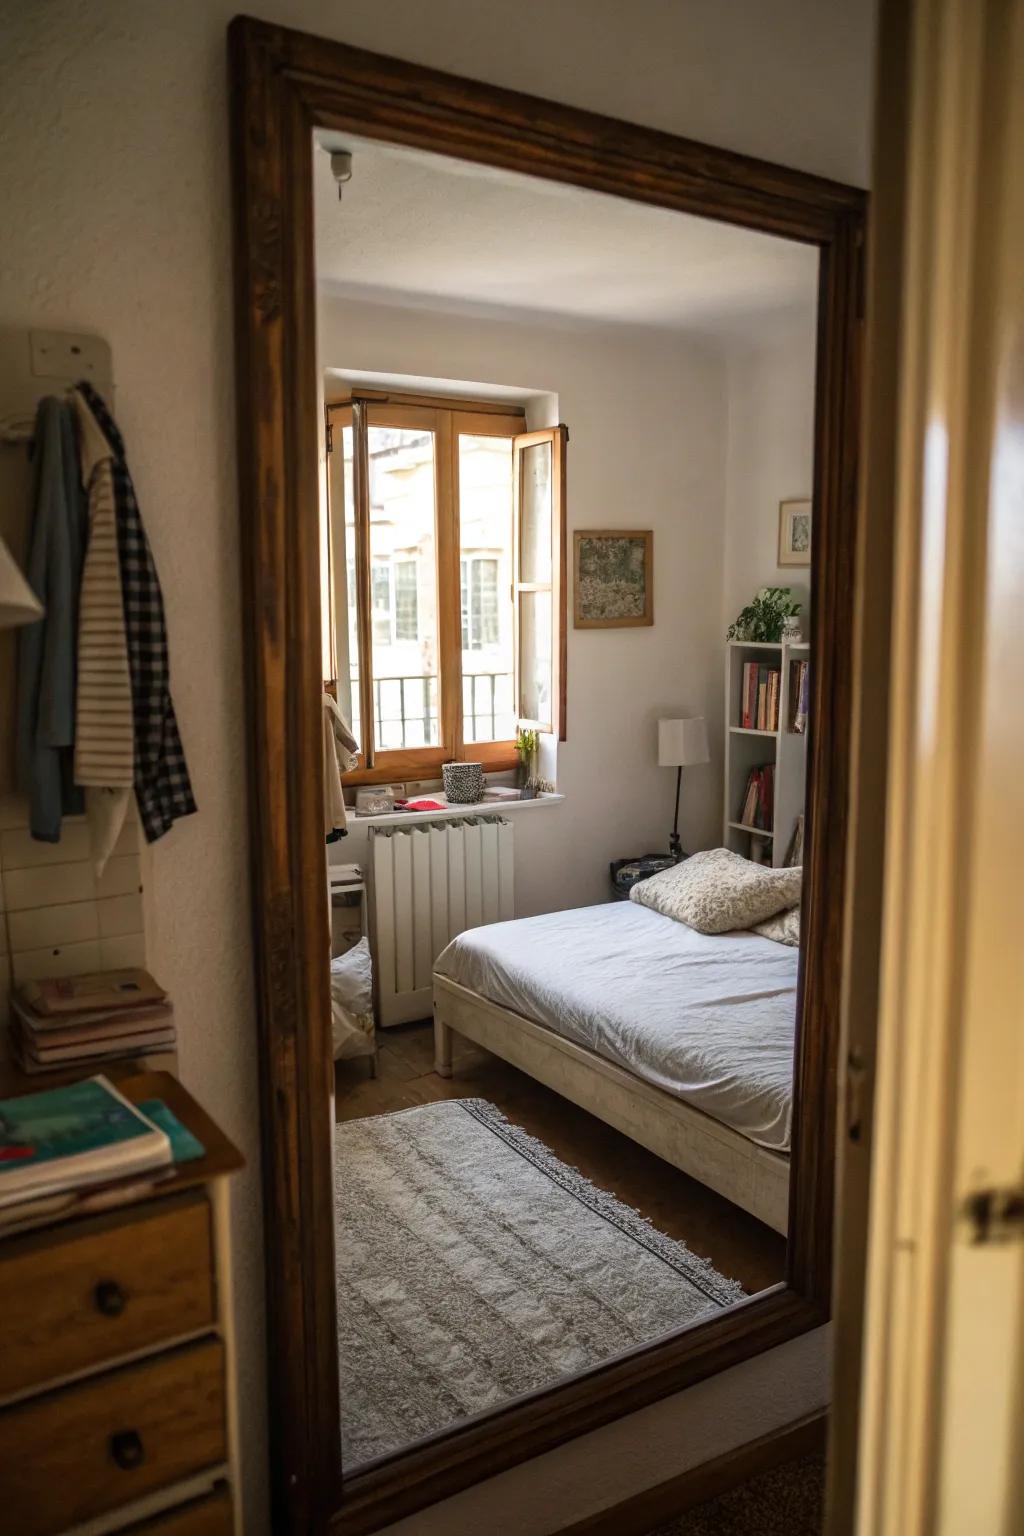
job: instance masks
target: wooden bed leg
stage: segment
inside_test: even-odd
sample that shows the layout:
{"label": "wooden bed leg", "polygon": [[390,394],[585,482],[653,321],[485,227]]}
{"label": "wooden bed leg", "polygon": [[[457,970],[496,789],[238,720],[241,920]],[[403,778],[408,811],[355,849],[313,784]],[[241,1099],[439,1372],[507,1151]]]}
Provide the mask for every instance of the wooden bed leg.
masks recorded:
{"label": "wooden bed leg", "polygon": [[434,1025],[435,1047],[435,1070],[438,1075],[444,1078],[452,1078],[452,1029],[435,1015]]}

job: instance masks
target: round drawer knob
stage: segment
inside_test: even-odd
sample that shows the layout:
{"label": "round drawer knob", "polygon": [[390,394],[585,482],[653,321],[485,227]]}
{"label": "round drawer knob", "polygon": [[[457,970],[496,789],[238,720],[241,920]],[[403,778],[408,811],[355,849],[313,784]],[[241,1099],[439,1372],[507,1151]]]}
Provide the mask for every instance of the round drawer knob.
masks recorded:
{"label": "round drawer knob", "polygon": [[97,1310],[106,1317],[115,1318],[120,1316],[124,1311],[127,1301],[126,1295],[115,1280],[102,1280],[95,1286],[94,1297]]}
{"label": "round drawer knob", "polygon": [[113,1434],[110,1438],[110,1450],[112,1458],[118,1467],[126,1471],[132,1470],[140,1466],[145,1458],[144,1446],[140,1435],[134,1430],[125,1430]]}

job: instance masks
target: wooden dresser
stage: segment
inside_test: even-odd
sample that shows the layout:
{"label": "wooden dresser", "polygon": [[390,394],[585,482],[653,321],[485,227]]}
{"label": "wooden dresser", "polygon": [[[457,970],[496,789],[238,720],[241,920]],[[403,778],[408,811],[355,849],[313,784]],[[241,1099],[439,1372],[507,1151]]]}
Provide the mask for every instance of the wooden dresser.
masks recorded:
{"label": "wooden dresser", "polygon": [[[234,1403],[227,1186],[242,1157],[176,1080],[163,1072],[116,1078],[118,1088],[133,1102],[162,1098],[205,1147],[205,1154],[148,1189],[124,1186],[115,1205],[96,1213],[65,1216],[0,1239],[0,1533],[4,1536],[98,1536],[113,1531],[156,1536],[241,1536],[239,1501],[232,1493],[237,1462]],[[39,1078],[21,1082],[28,1092],[42,1086]]]}

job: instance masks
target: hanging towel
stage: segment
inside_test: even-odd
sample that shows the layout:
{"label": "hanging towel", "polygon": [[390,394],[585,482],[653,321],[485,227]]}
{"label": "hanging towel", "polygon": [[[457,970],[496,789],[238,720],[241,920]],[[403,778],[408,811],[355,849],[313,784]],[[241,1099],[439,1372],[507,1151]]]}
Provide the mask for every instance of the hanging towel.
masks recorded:
{"label": "hanging towel", "polygon": [[75,662],[77,643],[77,614],[87,515],[85,499],[80,483],[72,412],[65,403],[51,397],[39,402],[33,436],[34,467],[26,578],[45,610],[42,618],[24,627],[19,635],[16,724],[18,781],[29,800],[29,823],[32,836],[40,841],[59,842],[62,814],[81,814],[83,799],[73,780],[72,753],[75,736]]}
{"label": "hanging towel", "polygon": [[117,515],[110,445],[82,396],[76,390],[71,396],[77,418],[82,481],[88,497],[89,534],[82,573],[79,612],[77,706],[74,768],[76,784],[84,787],[96,871],[100,875],[123,827],[134,779],[134,734],[131,684],[117,534]]}
{"label": "hanging towel", "polygon": [[340,776],[355,767],[358,761],[358,745],[337,703],[329,693],[323,692],[322,701],[324,768],[324,822],[325,838],[332,839],[332,834],[345,834],[347,827],[347,816]]}
{"label": "hanging towel", "polygon": [[161,589],[128,470],[123,439],[102,399],[87,381],[78,384],[76,392],[86,403],[111,450],[111,471],[116,514],[123,607],[131,683],[134,736],[134,784],[140,819],[148,841],[154,842],[166,833],[177,819],[195,812],[196,807],[170,692],[168,643]]}

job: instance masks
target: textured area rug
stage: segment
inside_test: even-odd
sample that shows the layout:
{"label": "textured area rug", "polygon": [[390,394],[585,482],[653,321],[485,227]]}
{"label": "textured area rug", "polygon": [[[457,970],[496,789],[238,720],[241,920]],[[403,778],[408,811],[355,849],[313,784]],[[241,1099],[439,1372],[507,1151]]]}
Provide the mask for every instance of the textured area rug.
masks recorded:
{"label": "textured area rug", "polygon": [[484,1100],[449,1100],[336,1125],[335,1202],[343,1462],[348,1471],[661,1336],[743,1297],[740,1287],[565,1164]]}

